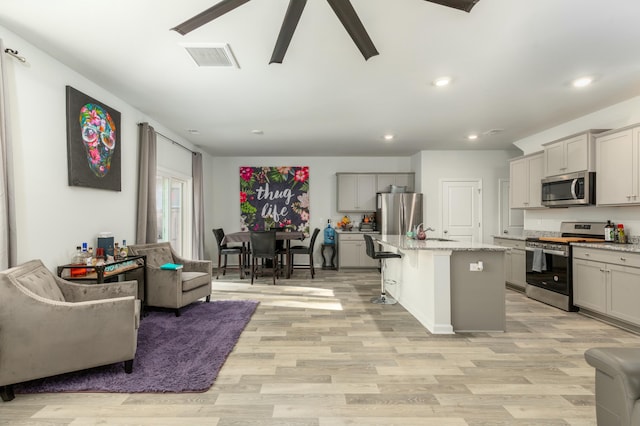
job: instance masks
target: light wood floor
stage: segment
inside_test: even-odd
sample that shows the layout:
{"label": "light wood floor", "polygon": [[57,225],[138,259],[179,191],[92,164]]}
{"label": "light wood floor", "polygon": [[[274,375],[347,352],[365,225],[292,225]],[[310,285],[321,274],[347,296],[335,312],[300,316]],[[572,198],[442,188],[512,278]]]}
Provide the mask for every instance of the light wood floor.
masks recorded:
{"label": "light wood floor", "polygon": [[17,395],[15,401],[0,404],[0,425],[90,425],[95,424],[186,425],[316,425],[321,426],[358,425],[439,425],[596,425],[594,402],[594,370],[584,362],[583,352],[589,347],[640,345],[640,337],[574,313],[567,313],[531,300],[516,292],[507,290],[507,333],[471,333],[448,336],[431,335],[399,305],[379,306],[368,302],[380,290],[377,271],[353,272],[319,271],[312,282],[307,271],[296,271],[292,280],[281,279],[277,286],[272,286],[270,277],[260,278],[252,287],[247,280],[239,281],[235,271],[214,282],[213,299],[254,299],[261,303],[221,371],[216,383],[208,392],[187,394],[63,394]]}

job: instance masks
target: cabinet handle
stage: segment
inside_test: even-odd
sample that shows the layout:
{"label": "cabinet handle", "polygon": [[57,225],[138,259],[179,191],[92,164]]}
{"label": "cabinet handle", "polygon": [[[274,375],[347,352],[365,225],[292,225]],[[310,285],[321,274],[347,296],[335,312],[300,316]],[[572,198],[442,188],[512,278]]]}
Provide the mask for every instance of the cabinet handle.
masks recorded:
{"label": "cabinet handle", "polygon": [[600,271],[604,273],[605,272],[607,271],[604,269],[599,269]]}
{"label": "cabinet handle", "polygon": [[620,257],[621,262],[622,261],[626,261],[627,259],[623,257]]}
{"label": "cabinet handle", "polygon": [[585,257],[591,256],[590,255],[590,253],[584,253]]}

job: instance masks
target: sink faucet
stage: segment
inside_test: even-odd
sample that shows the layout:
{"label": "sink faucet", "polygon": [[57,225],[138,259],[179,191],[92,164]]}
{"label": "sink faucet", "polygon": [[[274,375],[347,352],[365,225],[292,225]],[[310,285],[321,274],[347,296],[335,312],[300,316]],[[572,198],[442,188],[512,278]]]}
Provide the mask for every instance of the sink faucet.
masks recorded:
{"label": "sink faucet", "polygon": [[435,229],[430,227],[427,227],[425,230],[425,232],[430,231],[435,231]]}

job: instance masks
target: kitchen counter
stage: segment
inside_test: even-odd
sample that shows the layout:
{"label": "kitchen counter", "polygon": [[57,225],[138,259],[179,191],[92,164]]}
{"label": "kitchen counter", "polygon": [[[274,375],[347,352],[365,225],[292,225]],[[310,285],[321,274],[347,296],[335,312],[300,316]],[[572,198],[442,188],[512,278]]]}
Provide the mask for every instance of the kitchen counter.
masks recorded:
{"label": "kitchen counter", "polygon": [[340,229],[335,229],[336,233],[343,234],[380,234],[380,231],[372,230],[365,231],[361,231],[357,229],[354,228],[353,230],[349,231],[342,230]]}
{"label": "kitchen counter", "polygon": [[498,238],[512,240],[521,241],[525,241],[525,240],[530,237],[523,235],[515,235],[504,234],[500,235],[495,235],[491,236],[494,238]]}
{"label": "kitchen counter", "polygon": [[506,326],[505,299],[505,273],[504,264],[505,252],[510,248],[487,244],[452,241],[415,240],[399,235],[380,235],[373,238],[386,250],[401,254],[401,259],[391,259],[386,262],[385,277],[396,281],[396,285],[386,285],[386,291],[393,297],[433,334],[452,334],[458,332],[485,331],[504,331]]}
{"label": "kitchen counter", "polygon": [[581,247],[591,248],[605,250],[615,251],[636,253],[640,253],[640,244],[629,244],[607,243],[571,243],[572,246]]}
{"label": "kitchen counter", "polygon": [[395,235],[382,235],[377,240],[402,250],[440,250],[463,251],[504,251],[510,249],[504,247],[490,244],[465,242],[459,241],[454,241],[422,240],[412,239],[405,236]]}

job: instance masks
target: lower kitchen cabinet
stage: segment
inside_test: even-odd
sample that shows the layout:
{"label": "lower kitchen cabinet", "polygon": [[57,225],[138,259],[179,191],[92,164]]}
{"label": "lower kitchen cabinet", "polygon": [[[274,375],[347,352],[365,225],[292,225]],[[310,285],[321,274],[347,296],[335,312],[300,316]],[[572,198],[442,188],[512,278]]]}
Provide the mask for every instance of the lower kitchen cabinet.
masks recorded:
{"label": "lower kitchen cabinet", "polygon": [[505,247],[511,248],[511,250],[505,252],[505,281],[512,287],[518,290],[524,291],[526,284],[526,262],[525,241],[494,237],[494,244]]}
{"label": "lower kitchen cabinet", "polygon": [[338,264],[339,268],[377,268],[380,262],[371,258],[366,254],[366,245],[364,239],[363,233],[351,233],[341,232],[337,234],[338,240]]}
{"label": "lower kitchen cabinet", "polygon": [[573,253],[573,277],[574,305],[619,320],[640,326],[640,273],[640,255],[626,252],[591,249],[575,247]]}

